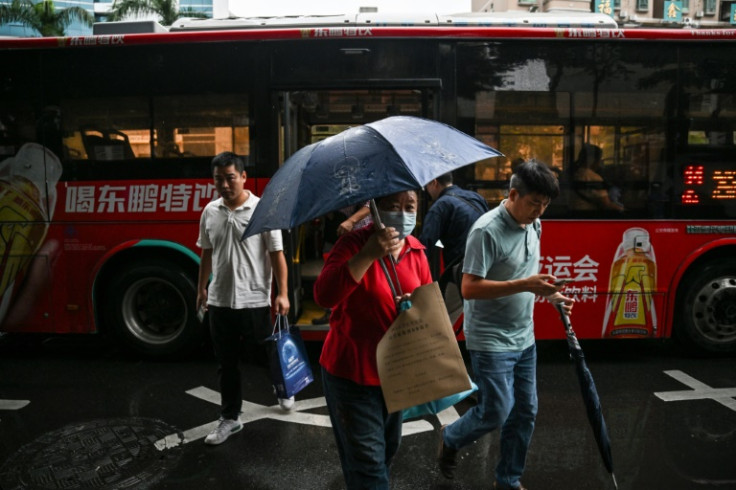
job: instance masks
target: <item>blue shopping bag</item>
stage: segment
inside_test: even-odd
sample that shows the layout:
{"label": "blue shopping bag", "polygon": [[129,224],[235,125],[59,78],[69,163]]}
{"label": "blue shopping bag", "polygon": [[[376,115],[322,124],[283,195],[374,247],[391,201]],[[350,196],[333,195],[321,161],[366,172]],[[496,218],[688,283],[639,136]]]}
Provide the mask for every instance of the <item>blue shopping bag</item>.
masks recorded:
{"label": "blue shopping bag", "polygon": [[290,398],[307,386],[314,380],[305,347],[298,328],[289,326],[287,317],[283,315],[277,315],[273,333],[266,341],[275,343],[275,349],[271,349],[269,362],[272,381],[277,393],[278,398]]}
{"label": "blue shopping bag", "polygon": [[402,410],[402,419],[405,420],[432,414],[436,414],[458,403],[468,397],[473,393],[478,390],[478,386],[470,379],[471,389],[435,400]]}

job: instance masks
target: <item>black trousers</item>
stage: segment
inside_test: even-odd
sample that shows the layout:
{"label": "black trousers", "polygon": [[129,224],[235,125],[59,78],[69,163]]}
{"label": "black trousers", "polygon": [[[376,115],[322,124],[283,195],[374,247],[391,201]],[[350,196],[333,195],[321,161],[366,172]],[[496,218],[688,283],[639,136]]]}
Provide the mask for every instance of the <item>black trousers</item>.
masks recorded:
{"label": "black trousers", "polygon": [[266,338],[271,335],[273,327],[271,324],[270,307],[237,309],[209,306],[210,330],[215,355],[219,363],[219,378],[221,397],[221,418],[234,420],[238,418],[242,408],[242,384],[240,368],[241,360],[268,367],[269,349],[275,349],[275,342],[265,342]]}

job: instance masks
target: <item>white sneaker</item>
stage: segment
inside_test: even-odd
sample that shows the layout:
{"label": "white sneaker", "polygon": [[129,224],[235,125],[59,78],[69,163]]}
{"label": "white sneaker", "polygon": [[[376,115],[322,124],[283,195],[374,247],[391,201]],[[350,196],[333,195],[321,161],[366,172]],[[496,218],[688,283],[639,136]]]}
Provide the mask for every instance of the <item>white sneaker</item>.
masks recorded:
{"label": "white sneaker", "polygon": [[243,427],[242,423],[239,419],[233,420],[220,418],[217,427],[210,432],[206,437],[204,443],[211,445],[218,445],[224,442],[231,435],[240,431]]}
{"label": "white sneaker", "polygon": [[277,390],[275,386],[273,388],[273,392],[276,397],[277,395],[278,403],[282,410],[286,411],[290,411],[293,407],[295,402],[295,398],[293,396],[289,398],[284,399],[282,398],[278,398],[277,394]]}
{"label": "white sneaker", "polygon": [[293,407],[295,402],[295,398],[293,396],[285,399],[279,398],[278,397],[278,401],[281,408],[285,411],[290,411]]}

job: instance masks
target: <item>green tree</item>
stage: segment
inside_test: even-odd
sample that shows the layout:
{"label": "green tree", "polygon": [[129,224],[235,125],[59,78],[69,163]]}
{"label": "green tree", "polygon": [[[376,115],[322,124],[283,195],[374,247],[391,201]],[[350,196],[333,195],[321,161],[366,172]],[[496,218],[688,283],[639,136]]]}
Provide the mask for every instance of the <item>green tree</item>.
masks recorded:
{"label": "green tree", "polygon": [[35,3],[31,0],[12,0],[12,2],[0,5],[0,25],[12,22],[17,22],[38,32],[45,37],[64,36],[66,30],[74,21],[78,21],[88,26],[92,26],[95,17],[84,9],[76,6],[56,10],[53,0],[45,0]]}
{"label": "green tree", "polygon": [[177,0],[115,0],[112,9],[112,13],[107,19],[111,21],[118,21],[128,17],[134,17],[142,15],[154,14],[158,16],[162,25],[167,26],[171,26],[178,18],[187,17],[203,18],[207,16],[204,13],[195,11],[189,8],[179,10]]}

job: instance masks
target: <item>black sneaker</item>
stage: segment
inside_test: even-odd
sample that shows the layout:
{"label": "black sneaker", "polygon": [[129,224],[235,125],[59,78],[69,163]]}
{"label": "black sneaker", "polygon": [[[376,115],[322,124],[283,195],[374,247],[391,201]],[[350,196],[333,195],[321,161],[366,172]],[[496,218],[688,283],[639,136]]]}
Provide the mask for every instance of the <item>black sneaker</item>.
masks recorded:
{"label": "black sneaker", "polygon": [[448,479],[453,479],[454,477],[457,466],[457,453],[458,451],[447,446],[444,441],[444,431],[446,426],[442,426],[440,432],[440,439],[438,457],[438,462],[439,468],[443,476]]}

